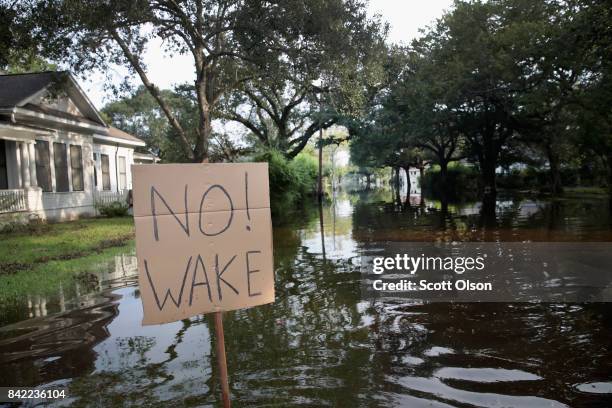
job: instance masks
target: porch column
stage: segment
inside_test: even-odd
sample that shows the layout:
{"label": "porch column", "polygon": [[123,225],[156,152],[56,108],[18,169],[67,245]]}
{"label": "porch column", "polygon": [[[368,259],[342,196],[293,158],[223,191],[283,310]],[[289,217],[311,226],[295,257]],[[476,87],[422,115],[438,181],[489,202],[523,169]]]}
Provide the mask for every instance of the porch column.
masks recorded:
{"label": "porch column", "polygon": [[29,168],[30,164],[29,158],[28,149],[25,142],[18,142],[21,159],[21,163],[20,169],[21,167],[22,183],[22,188],[30,188],[30,172]]}
{"label": "porch column", "polygon": [[35,152],[35,144],[35,142],[28,143],[27,147],[28,147],[29,160],[30,182],[32,187],[37,187],[37,175],[36,171]]}

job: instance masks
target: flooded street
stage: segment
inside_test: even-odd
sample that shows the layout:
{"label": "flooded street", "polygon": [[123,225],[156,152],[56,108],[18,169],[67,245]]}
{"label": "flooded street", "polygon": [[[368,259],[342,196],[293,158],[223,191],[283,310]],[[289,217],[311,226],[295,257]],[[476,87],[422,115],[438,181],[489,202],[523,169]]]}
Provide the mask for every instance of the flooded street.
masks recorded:
{"label": "flooded street", "polygon": [[[361,290],[360,258],[380,242],[397,241],[423,242],[461,240],[465,241],[612,242],[612,218],[606,198],[582,198],[550,201],[500,196],[494,214],[483,215],[480,203],[448,204],[412,197],[396,197],[391,191],[378,190],[358,193],[341,193],[324,204],[321,213],[315,203],[298,212],[275,217],[274,246],[276,281],[276,303],[225,314],[225,336],[232,395],[234,406],[459,407],[612,407],[612,309],[609,304],[453,303],[428,303],[414,300],[376,301],[364,297]],[[142,310],[136,278],[137,270],[133,249],[116,257],[47,297],[33,296],[0,305],[0,386],[68,386],[70,398],[56,405],[91,406],[219,406],[211,317],[205,316],[157,326],[141,326]]]}

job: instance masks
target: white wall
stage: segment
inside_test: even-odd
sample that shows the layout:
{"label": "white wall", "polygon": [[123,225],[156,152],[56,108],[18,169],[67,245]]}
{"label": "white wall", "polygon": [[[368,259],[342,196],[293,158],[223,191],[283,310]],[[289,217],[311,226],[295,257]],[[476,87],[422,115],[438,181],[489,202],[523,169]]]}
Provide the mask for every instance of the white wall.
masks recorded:
{"label": "white wall", "polygon": [[[56,135],[37,135],[35,139],[49,142],[49,151],[51,167],[51,174],[52,192],[43,192],[39,202],[30,202],[31,210],[41,218],[62,219],[68,219],[75,218],[82,215],[93,215],[94,211],[93,204],[93,194],[91,157],[93,148],[93,140],[91,136],[71,132],[57,131]],[[68,170],[69,188],[69,192],[57,192],[55,176],[53,143],[59,143],[57,142],[66,144]],[[73,191],[72,178],[70,162],[70,145],[76,145],[81,146],[82,157],[83,161],[83,191]]]}
{"label": "white wall", "polygon": [[[118,191],[117,184],[119,176],[117,166],[117,157],[126,157],[126,174],[127,184],[126,189],[132,189],[132,184],[131,165],[134,164],[133,149],[128,147],[99,144],[93,144],[93,152],[97,154],[97,160],[95,164],[97,171],[97,190],[101,192],[103,188],[102,179],[101,159],[100,155],[103,154],[108,155],[109,159],[109,167],[111,187],[111,191]],[[91,180],[93,181],[93,166]]]}

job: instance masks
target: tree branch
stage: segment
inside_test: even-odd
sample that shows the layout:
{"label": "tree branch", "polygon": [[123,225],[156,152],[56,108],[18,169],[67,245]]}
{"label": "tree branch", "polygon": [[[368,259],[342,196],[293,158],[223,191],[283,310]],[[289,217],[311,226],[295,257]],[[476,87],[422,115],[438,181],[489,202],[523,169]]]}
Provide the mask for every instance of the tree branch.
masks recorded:
{"label": "tree branch", "polygon": [[173,128],[175,129],[178,134],[183,149],[188,158],[192,160],[194,159],[194,153],[190,144],[182,127],[172,112],[171,108],[161,95],[159,90],[149,79],[136,56],[131,51],[126,43],[120,36],[115,28],[109,29],[109,33],[122,50],[124,55],[132,67],[138,74],[143,84],[159,105]]}

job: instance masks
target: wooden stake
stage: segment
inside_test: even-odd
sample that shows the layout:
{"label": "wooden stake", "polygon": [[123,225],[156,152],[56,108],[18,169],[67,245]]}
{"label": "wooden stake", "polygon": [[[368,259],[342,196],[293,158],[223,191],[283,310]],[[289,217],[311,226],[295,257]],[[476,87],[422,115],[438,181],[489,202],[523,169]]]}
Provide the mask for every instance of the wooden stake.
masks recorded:
{"label": "wooden stake", "polygon": [[219,372],[222,393],[223,405],[224,408],[230,408],[231,405],[229,393],[228,373],[227,368],[224,335],[222,311],[214,312],[216,345],[216,350]]}

